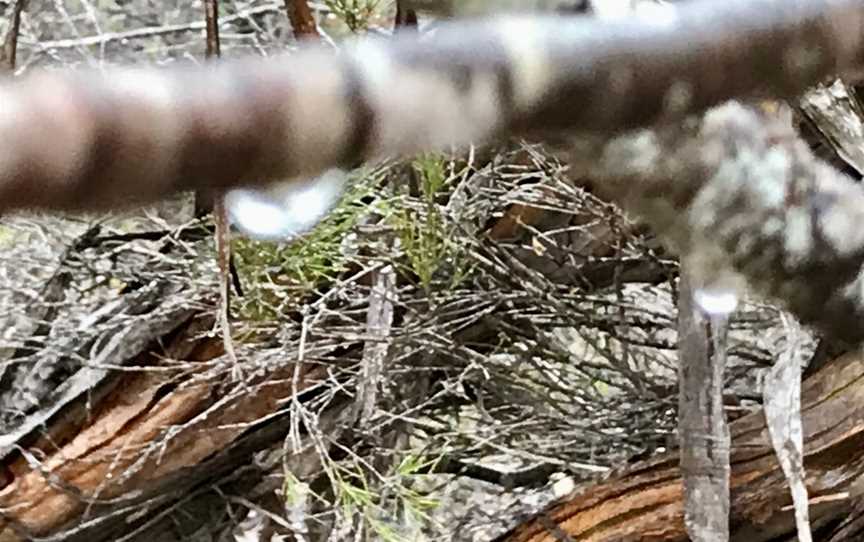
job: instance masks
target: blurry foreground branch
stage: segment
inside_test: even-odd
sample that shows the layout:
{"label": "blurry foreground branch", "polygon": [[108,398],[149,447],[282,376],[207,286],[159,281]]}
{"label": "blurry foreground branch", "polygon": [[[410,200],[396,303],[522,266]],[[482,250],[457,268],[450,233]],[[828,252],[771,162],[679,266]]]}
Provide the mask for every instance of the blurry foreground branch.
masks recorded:
{"label": "blurry foreground branch", "polygon": [[365,40],[337,55],[309,47],[286,60],[232,62],[213,66],[89,73],[43,73],[0,89],[0,135],[4,142],[0,160],[0,212],[26,206],[70,210],[96,210],[156,200],[178,191],[209,187],[218,191],[232,185],[316,174],[327,168],[382,156],[405,154],[508,136],[564,129],[610,133],[682,118],[730,98],[755,95],[792,96],[830,75],[859,69],[864,47],[864,6],[855,0],[790,2],[739,0],[721,3],[705,1],[669,8],[664,16],[609,22],[577,18],[526,17],[444,25],[430,41],[407,35],[390,41]]}
{"label": "blurry foreground branch", "polygon": [[657,232],[676,246],[683,258],[709,280],[729,267],[745,277],[748,285],[761,293],[782,301],[804,322],[815,324],[834,338],[854,343],[864,338],[864,288],[861,273],[864,262],[864,233],[858,226],[864,219],[864,192],[856,182],[814,157],[807,145],[799,139],[788,122],[771,119],[734,103],[711,111],[700,125],[687,129],[640,133],[593,146],[587,144],[571,150],[574,169],[597,180],[605,193],[650,222]]}

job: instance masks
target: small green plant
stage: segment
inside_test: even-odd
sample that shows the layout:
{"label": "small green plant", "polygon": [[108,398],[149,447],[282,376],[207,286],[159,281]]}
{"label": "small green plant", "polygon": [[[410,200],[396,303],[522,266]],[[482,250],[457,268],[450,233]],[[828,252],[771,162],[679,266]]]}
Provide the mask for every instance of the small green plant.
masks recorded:
{"label": "small green plant", "polygon": [[379,0],[325,0],[325,4],[330,10],[334,14],[345,23],[351,33],[365,32],[379,5]]}
{"label": "small green plant", "polygon": [[354,173],[359,179],[350,183],[349,188],[339,205],[312,230],[300,238],[287,242],[236,239],[233,244],[238,266],[247,289],[238,308],[238,317],[249,322],[263,322],[277,320],[284,314],[285,307],[295,306],[307,295],[323,285],[334,281],[345,269],[348,263],[343,244],[346,237],[354,227],[360,217],[370,212],[369,205],[364,202],[364,197],[373,193],[386,169],[380,168],[372,171],[359,171]]}
{"label": "small green plant", "polygon": [[378,496],[369,488],[364,472],[360,468],[354,469],[337,463],[333,472],[333,476],[336,487],[336,494],[343,511],[346,515],[350,515],[355,511],[364,511],[374,506]]}
{"label": "small green plant", "polygon": [[[414,521],[421,522],[430,522],[429,512],[437,508],[441,504],[438,500],[427,496],[399,482],[398,491],[404,508]],[[400,480],[409,480],[414,477],[433,470],[442,457],[428,458],[421,454],[408,453],[402,459],[395,471]]]}
{"label": "small green plant", "polygon": [[[439,505],[438,501],[430,498],[411,488],[409,484],[413,479],[426,473],[439,459],[430,460],[419,454],[409,453],[401,459],[390,477],[375,482],[387,491],[376,491],[368,479],[366,468],[350,461],[336,462],[327,461],[325,466],[331,482],[336,505],[345,518],[360,517],[367,528],[381,540],[388,542],[407,542],[412,539],[406,536],[397,525],[403,523],[397,519],[401,509],[415,525],[432,522],[428,513]],[[289,471],[286,475],[286,500],[290,498],[291,493],[290,488],[301,484]]]}
{"label": "small green plant", "polygon": [[424,289],[429,291],[436,272],[445,265],[452,273],[451,287],[457,285],[464,276],[465,272],[462,255],[462,247],[453,241],[452,226],[448,221],[438,200],[449,184],[445,158],[437,154],[425,154],[415,159],[413,164],[419,183],[421,202],[419,206],[405,206],[392,214],[393,224],[398,233],[402,249],[407,259],[409,268],[418,278]]}

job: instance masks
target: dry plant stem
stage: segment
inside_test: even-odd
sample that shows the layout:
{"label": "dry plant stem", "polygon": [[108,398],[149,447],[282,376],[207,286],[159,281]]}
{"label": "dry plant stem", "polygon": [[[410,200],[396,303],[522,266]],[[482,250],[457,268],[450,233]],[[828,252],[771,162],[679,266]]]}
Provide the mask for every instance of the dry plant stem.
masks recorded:
{"label": "dry plant stem", "polygon": [[802,322],[815,325],[830,336],[854,344],[864,338],[864,284],[861,273],[864,254],[864,190],[851,179],[816,158],[787,123],[733,103],[714,109],[689,129],[639,133],[594,146],[583,140],[572,151],[574,172],[588,173],[608,196],[647,221],[684,256],[692,256],[696,272],[711,273],[730,267],[745,277],[755,291],[784,303]]}
{"label": "dry plant stem", "polygon": [[0,89],[0,138],[7,142],[0,154],[0,211],[24,207],[97,210],[157,199],[177,191],[210,187],[217,191],[239,184],[311,175],[336,165],[349,165],[381,155],[397,155],[553,129],[595,130],[607,133],[679,119],[732,97],[765,93],[782,97],[794,95],[831,74],[856,70],[864,53],[864,6],[857,0],[790,2],[775,0],[732,0],[725,2],[701,1],[668,8],[667,17],[606,22],[562,17],[518,17],[443,25],[432,41],[405,34],[393,40],[364,40],[335,55],[323,49],[306,48],[289,59],[249,60],[195,68],[125,70],[106,73],[43,73]]}
{"label": "dry plant stem", "polygon": [[[215,225],[215,237],[219,278],[220,301],[219,314],[219,320],[225,352],[232,364],[234,378],[240,380],[242,375],[231,335],[230,314],[231,272],[231,251],[229,222],[223,194],[219,193],[215,195],[213,206],[213,213]],[[206,58],[211,59],[218,59],[221,53],[220,48],[218,16],[218,0],[205,0],[206,37]]]}
{"label": "dry plant stem", "polygon": [[220,304],[219,311],[219,324],[222,334],[222,339],[225,352],[233,366],[233,375],[235,379],[241,379],[242,374],[232,338],[230,318],[231,274],[231,253],[230,234],[228,216],[223,197],[220,195],[216,200],[214,206],[215,230],[215,236],[219,277]]}
{"label": "dry plant stem", "polygon": [[372,273],[373,286],[369,296],[369,304],[366,320],[368,338],[364,344],[363,356],[361,362],[361,376],[358,381],[357,397],[354,403],[354,419],[362,426],[368,426],[374,414],[386,360],[388,355],[394,312],[393,304],[397,294],[395,284],[395,270],[389,265]]}
{"label": "dry plant stem", "polygon": [[788,484],[793,501],[797,534],[799,542],[812,542],[813,538],[810,525],[808,499],[808,493],[806,485],[807,476],[804,468],[803,439],[803,431],[801,419],[801,344],[804,334],[798,323],[784,315],[780,317],[783,323],[785,339],[779,343],[779,352],[773,368],[766,377],[763,386],[763,401],[766,422],[771,442]]}
{"label": "dry plant stem", "polygon": [[693,282],[685,265],[682,269],[679,285],[678,317],[679,337],[679,409],[680,467],[683,480],[684,517],[687,533],[694,542],[721,542],[729,540],[729,513],[730,435],[723,408],[723,392],[726,361],[726,337],[728,329],[728,315],[708,316],[695,303]]}
{"label": "dry plant stem", "polygon": [[14,72],[16,64],[17,48],[20,25],[22,13],[26,6],[28,0],[15,0],[11,9],[12,13],[9,22],[9,27],[3,41],[2,51],[0,51],[0,70],[7,70],[10,72]]}
{"label": "dry plant stem", "polygon": [[394,29],[404,29],[408,28],[413,29],[418,26],[418,18],[415,9],[405,0],[396,0],[396,11],[394,23]]}

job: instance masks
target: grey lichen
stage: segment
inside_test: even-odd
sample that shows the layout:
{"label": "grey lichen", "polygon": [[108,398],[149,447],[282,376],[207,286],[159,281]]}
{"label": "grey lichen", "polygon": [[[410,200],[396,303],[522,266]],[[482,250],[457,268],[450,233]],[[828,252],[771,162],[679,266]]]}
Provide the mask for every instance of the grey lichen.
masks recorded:
{"label": "grey lichen", "polygon": [[604,193],[647,222],[705,278],[733,271],[742,274],[753,289],[769,297],[778,298],[806,322],[816,324],[831,335],[853,341],[864,338],[864,325],[856,324],[864,314],[864,305],[857,277],[864,262],[864,229],[857,226],[864,221],[864,190],[851,179],[817,159],[797,135],[786,117],[732,102],[709,111],[694,129],[677,127],[655,132],[644,132],[611,140],[600,152],[604,159],[593,162],[577,155],[573,161],[574,171],[602,180]]}

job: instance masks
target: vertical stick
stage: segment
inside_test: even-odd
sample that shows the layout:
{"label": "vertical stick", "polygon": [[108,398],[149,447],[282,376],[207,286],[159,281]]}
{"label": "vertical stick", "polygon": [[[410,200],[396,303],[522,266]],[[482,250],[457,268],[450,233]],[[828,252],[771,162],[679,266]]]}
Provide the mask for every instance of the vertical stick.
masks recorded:
{"label": "vertical stick", "polygon": [[8,29],[3,41],[2,51],[0,51],[0,71],[8,71],[12,73],[16,67],[17,47],[21,17],[28,0],[16,0],[12,8],[12,12]]}
{"label": "vertical stick", "polygon": [[396,0],[396,12],[394,25],[394,29],[401,29],[408,28],[415,29],[418,25],[418,19],[416,11],[412,8],[408,6],[406,0]]}
{"label": "vertical stick", "polygon": [[686,267],[682,267],[679,285],[678,316],[679,342],[679,417],[680,459],[684,485],[685,525],[688,534],[694,542],[723,542],[729,540],[729,460],[730,436],[723,409],[723,378],[726,361],[726,339],[728,327],[728,315],[707,316],[694,302],[693,282]]}
{"label": "vertical stick", "polygon": [[[220,301],[219,314],[219,323],[222,333],[224,350],[233,364],[233,373],[235,378],[240,378],[240,369],[233,343],[230,324],[231,260],[230,233],[227,212],[225,207],[223,194],[216,194],[213,200],[213,213],[215,225],[215,237],[219,278]],[[221,53],[218,24],[218,0],[205,0],[206,42],[205,58],[210,59],[220,58]]]}

